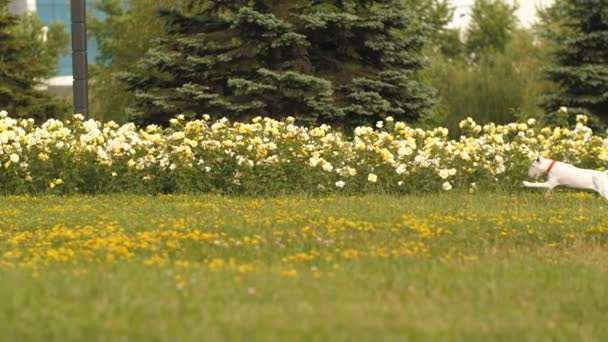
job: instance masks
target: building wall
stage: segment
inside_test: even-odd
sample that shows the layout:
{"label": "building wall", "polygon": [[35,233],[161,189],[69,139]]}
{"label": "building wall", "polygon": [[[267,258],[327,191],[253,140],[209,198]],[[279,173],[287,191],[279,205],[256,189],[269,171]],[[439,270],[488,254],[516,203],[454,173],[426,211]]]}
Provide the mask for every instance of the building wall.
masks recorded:
{"label": "building wall", "polygon": [[13,1],[9,2],[8,8],[9,12],[17,14],[19,14],[30,11],[35,11],[36,4],[36,0],[11,0]]}

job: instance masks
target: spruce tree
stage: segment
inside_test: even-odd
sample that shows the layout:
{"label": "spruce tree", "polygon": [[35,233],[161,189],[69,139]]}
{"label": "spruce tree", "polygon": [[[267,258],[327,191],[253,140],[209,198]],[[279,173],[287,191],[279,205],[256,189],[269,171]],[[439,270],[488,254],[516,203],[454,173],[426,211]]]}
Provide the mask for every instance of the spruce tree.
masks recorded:
{"label": "spruce tree", "polygon": [[546,71],[547,77],[558,84],[558,89],[545,97],[545,104],[548,112],[555,114],[560,107],[564,106],[569,108],[571,112],[583,112],[596,115],[601,118],[603,122],[608,122],[608,51],[606,47],[608,43],[608,0],[557,0],[553,7],[544,12],[542,18],[546,36],[554,45],[553,61]]}
{"label": "spruce tree", "polygon": [[181,8],[181,0],[88,0],[98,15],[90,15],[87,19],[87,28],[90,39],[96,41],[98,52],[95,63],[89,65],[90,77],[90,110],[91,116],[103,121],[111,120],[121,122],[126,120],[124,109],[133,103],[134,95],[126,90],[126,85],[116,77],[116,73],[125,70],[132,70],[135,63],[142,58],[152,42],[157,39],[165,36],[161,19],[158,15],[159,8]]}
{"label": "spruce tree", "polygon": [[135,93],[135,105],[129,109],[131,118],[140,123],[165,123],[177,113],[193,115],[209,114],[243,120],[256,115],[279,117],[291,115],[304,122],[330,122],[350,126],[370,123],[390,115],[402,120],[415,120],[433,104],[434,92],[419,82],[416,73],[423,65],[421,53],[425,36],[401,0],[369,1],[322,1],[235,0],[231,1],[193,1],[189,15],[177,10],[164,10],[159,13],[166,24],[167,39],[159,39],[139,62],[136,71],[123,73],[121,77]]}
{"label": "spruce tree", "polygon": [[41,121],[45,120],[50,117],[63,117],[69,108],[67,103],[53,97],[47,93],[36,89],[44,79],[52,76],[56,71],[57,62],[60,54],[67,46],[68,38],[61,25],[52,25],[49,31],[47,43],[43,41],[42,32],[42,26],[37,17],[30,15],[19,17],[8,13],[8,0],[0,0],[0,110],[7,110],[12,116],[21,117],[31,117]]}

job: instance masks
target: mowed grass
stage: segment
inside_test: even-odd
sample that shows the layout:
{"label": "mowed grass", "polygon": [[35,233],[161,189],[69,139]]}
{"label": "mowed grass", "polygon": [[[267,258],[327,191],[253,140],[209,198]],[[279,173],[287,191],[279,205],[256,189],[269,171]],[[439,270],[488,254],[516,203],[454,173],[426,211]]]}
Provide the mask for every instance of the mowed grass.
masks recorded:
{"label": "mowed grass", "polygon": [[401,197],[384,196],[264,199],[193,196],[4,197],[0,216],[0,330],[4,341],[209,341],[232,340],[261,341],[448,340],[477,341],[499,340],[510,341],[608,341],[608,203],[595,195],[563,191],[546,198],[535,192],[515,195],[458,193]]}

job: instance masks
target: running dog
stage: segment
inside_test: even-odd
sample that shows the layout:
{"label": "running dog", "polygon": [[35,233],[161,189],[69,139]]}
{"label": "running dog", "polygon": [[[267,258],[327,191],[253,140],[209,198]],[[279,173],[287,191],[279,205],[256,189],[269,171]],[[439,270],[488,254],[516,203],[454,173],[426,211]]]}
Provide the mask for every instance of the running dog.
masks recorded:
{"label": "running dog", "polygon": [[608,199],[608,171],[606,172],[578,168],[570,164],[544,158],[539,154],[538,158],[531,165],[528,172],[528,177],[536,179],[544,174],[548,175],[547,181],[543,183],[533,183],[525,181],[522,184],[527,187],[539,188],[543,188],[547,189],[547,195],[554,187],[561,186],[577,189],[593,190],[600,194],[603,198]]}

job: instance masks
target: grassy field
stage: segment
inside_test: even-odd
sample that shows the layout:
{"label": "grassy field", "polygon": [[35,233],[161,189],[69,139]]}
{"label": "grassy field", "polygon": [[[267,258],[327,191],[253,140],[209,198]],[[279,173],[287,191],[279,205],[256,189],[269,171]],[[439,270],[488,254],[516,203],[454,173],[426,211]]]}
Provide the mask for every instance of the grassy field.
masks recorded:
{"label": "grassy field", "polygon": [[283,341],[424,340],[503,341],[607,341],[608,333],[608,202],[588,193],[559,192],[546,199],[539,192],[516,195],[482,194],[447,194],[397,198],[388,196],[260,199],[195,196],[3,197],[0,212],[0,329],[3,341],[216,341],[220,340]]}

